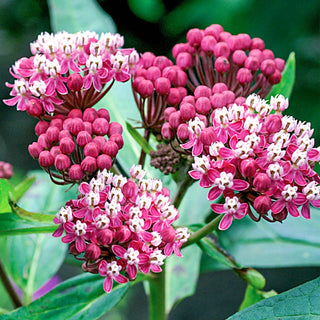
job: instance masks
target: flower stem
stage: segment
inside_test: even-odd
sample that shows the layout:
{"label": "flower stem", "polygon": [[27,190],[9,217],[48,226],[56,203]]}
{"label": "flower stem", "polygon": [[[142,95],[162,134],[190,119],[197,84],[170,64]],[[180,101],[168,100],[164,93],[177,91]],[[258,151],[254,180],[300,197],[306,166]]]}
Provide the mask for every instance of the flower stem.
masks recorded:
{"label": "flower stem", "polygon": [[188,241],[183,244],[182,247],[183,248],[188,246],[199,241],[200,240],[211,233],[212,231],[217,229],[220,221],[222,219],[223,215],[220,215],[218,216],[207,224],[195,232],[189,237]]}
{"label": "flower stem", "polygon": [[22,306],[22,304],[13,287],[7,275],[1,262],[0,260],[0,277],[2,281],[4,286],[10,297],[15,308],[18,308]]}
{"label": "flower stem", "polygon": [[178,184],[178,188],[175,195],[174,196],[173,205],[177,208],[178,208],[184,196],[188,189],[188,187],[190,187],[195,180],[190,177],[188,173],[187,173],[183,181],[182,181]]}
{"label": "flower stem", "polygon": [[149,320],[166,320],[167,318],[165,303],[165,268],[163,264],[162,268],[162,272],[158,273],[154,278],[149,280]]}

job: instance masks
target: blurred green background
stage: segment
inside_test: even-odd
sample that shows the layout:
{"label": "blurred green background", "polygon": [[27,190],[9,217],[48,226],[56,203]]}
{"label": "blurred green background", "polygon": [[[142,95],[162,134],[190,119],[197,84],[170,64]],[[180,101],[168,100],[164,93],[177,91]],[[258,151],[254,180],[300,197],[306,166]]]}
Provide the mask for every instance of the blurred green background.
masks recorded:
{"label": "blurred green background", "polygon": [[[290,101],[290,106],[287,113],[293,115],[300,120],[310,121],[315,131],[316,144],[320,144],[320,0],[301,1],[297,0],[280,1],[250,0],[190,0],[186,1],[168,0],[98,0],[97,2],[113,19],[119,33],[125,37],[125,47],[135,47],[138,52],[152,51],[157,55],[166,55],[171,57],[171,49],[176,42],[185,42],[186,31],[192,27],[203,28],[213,23],[220,23],[225,30],[234,34],[247,33],[252,37],[259,37],[264,39],[267,48],[273,50],[276,57],[286,59],[293,50],[296,55],[296,81]],[[9,89],[3,84],[14,81],[7,70],[21,56],[30,56],[29,43],[35,40],[38,34],[44,31],[51,32],[49,8],[45,0],[0,0],[0,38],[1,42],[0,89],[1,102],[0,115],[0,160],[11,162],[16,170],[38,169],[38,164],[28,155],[27,146],[35,140],[34,127],[36,121],[23,112],[17,112],[14,107],[5,106],[1,100],[9,97]],[[172,313],[172,319],[224,319],[236,311],[241,301],[244,291],[244,284],[232,273],[223,271],[215,274],[205,274],[201,276],[198,290],[195,296],[182,302]],[[267,279],[267,290],[274,289],[280,292],[293,287],[319,274],[319,268],[293,269],[261,270]],[[147,310],[141,311],[146,302],[141,285],[138,285],[128,299],[129,309],[121,305],[130,320],[147,319]],[[107,319],[126,319],[117,312]],[[220,290],[223,286],[227,290]],[[218,296],[213,295],[218,291]]]}

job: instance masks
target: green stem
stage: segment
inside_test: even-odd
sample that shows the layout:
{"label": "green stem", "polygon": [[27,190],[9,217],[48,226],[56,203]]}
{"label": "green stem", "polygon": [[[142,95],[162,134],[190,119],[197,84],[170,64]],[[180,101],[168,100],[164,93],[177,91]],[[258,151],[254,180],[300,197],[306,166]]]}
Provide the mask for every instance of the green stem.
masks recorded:
{"label": "green stem", "polygon": [[7,275],[1,262],[0,260],[0,277],[2,281],[4,286],[10,297],[15,308],[18,308],[22,306],[22,304],[13,287]]}
{"label": "green stem", "polygon": [[183,181],[178,184],[178,188],[175,195],[174,196],[173,205],[177,208],[178,208],[185,194],[188,189],[188,187],[190,187],[195,180],[190,177],[188,173],[186,173],[186,175]]}
{"label": "green stem", "polygon": [[163,264],[162,268],[162,272],[158,273],[155,278],[149,280],[149,320],[166,320],[167,318],[165,303],[165,269]]}
{"label": "green stem", "polygon": [[189,237],[188,241],[183,244],[182,247],[183,248],[188,246],[199,241],[200,240],[211,233],[212,231],[217,229],[221,219],[222,219],[223,215],[220,215],[218,216],[207,224],[195,232]]}

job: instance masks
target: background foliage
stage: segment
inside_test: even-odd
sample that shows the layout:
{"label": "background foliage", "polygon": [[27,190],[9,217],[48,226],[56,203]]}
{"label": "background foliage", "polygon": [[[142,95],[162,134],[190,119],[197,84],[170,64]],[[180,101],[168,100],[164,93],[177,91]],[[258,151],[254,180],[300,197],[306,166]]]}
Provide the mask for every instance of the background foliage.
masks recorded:
{"label": "background foliage", "polygon": [[[320,76],[320,47],[319,24],[320,5],[318,1],[293,1],[232,0],[224,2],[217,0],[202,0],[174,1],[146,0],[112,1],[103,0],[94,3],[111,16],[118,32],[125,36],[125,47],[135,47],[139,52],[152,51],[158,55],[171,55],[170,50],[175,43],[185,40],[185,34],[190,27],[204,28],[211,23],[220,23],[230,33],[247,33],[254,37],[260,37],[265,40],[266,46],[274,51],[276,56],[286,59],[293,50],[296,56],[296,82],[291,96],[289,112],[300,120],[310,121],[314,130],[318,145],[320,141]],[[319,223],[318,213],[314,213],[313,222],[299,220],[298,229],[297,224],[287,221],[285,230],[281,225],[254,224],[249,221],[242,221],[221,236],[223,245],[236,256],[240,263],[261,268],[279,267],[316,266],[312,269],[278,269],[274,272],[265,269],[261,270],[268,280],[266,289],[281,292],[319,275],[320,237],[316,237]],[[2,84],[6,81],[11,81],[7,68],[23,55],[29,55],[28,43],[34,40],[39,32],[46,31],[51,32],[55,29],[54,21],[49,14],[49,7],[56,3],[55,10],[59,10],[66,1],[18,1],[7,0],[0,3],[0,37],[2,41],[0,79]],[[172,313],[172,319],[219,319],[224,319],[235,312],[239,306],[245,290],[244,284],[230,272],[221,271],[217,273],[207,273],[202,276],[196,295],[183,301]],[[23,113],[18,113],[12,108],[0,106],[0,160],[11,161],[19,175],[19,169],[25,171],[31,168],[38,169],[37,164],[27,153],[27,145],[33,141],[34,137],[33,129],[35,121]],[[128,306],[123,302],[117,309],[112,311],[112,319],[126,319],[125,314],[131,314],[131,319],[147,319],[146,312],[139,308],[146,306],[141,285],[127,295]],[[49,248],[40,247],[44,242],[43,236],[27,236],[24,240],[28,249],[24,254],[33,255]],[[84,1],[77,1],[78,7],[67,7],[73,13],[64,28],[74,27],[74,21],[84,12],[78,9]],[[201,267],[203,271],[209,271],[226,268],[203,256]],[[78,273],[79,267],[71,267],[67,260],[59,272],[62,279]],[[18,284],[29,292],[43,284],[47,279],[30,282],[30,277],[26,277],[26,281]],[[0,253],[2,257],[8,257],[19,248],[15,243],[21,243],[21,239],[9,240],[12,244],[5,246],[12,251]],[[10,302],[0,291],[1,301],[0,307],[10,308]],[[7,97],[9,90],[1,85],[1,97]],[[193,201],[188,197],[182,207],[188,208]],[[95,22],[91,16],[80,16],[91,24]],[[45,275],[49,278],[55,271],[55,265],[51,265],[52,270]],[[137,318],[133,318],[131,310],[137,311],[133,307],[138,307]],[[197,221],[189,216],[184,223],[193,223]],[[15,269],[10,273],[19,275],[23,270]],[[6,258],[8,268],[16,265]],[[38,268],[42,268],[40,264],[30,269],[36,272]],[[46,195],[40,194],[37,199],[45,199]],[[43,208],[30,208],[40,213]],[[176,297],[169,297],[171,304]],[[213,296],[213,292],[219,292],[219,296]],[[108,106],[114,102],[106,100]],[[282,276],[288,278],[284,282]],[[199,318],[199,310],[203,311]]]}

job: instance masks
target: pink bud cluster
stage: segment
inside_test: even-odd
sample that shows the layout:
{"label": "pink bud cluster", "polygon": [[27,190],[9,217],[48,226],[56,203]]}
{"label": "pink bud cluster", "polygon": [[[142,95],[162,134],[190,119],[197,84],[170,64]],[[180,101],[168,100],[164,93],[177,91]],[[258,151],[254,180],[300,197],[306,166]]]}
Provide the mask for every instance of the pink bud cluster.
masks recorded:
{"label": "pink bud cluster", "polygon": [[[320,161],[320,148],[314,148],[313,130],[308,123],[298,121],[290,116],[285,116],[281,113],[288,107],[288,100],[280,95],[271,98],[270,103],[252,93],[242,104],[232,104],[219,108],[214,109],[209,118],[195,114],[189,120],[186,133],[187,141],[180,146],[185,149],[190,149],[194,158],[193,169],[189,173],[192,178],[200,181],[200,186],[204,188],[210,188],[207,200],[212,201],[222,196],[226,199],[224,204],[212,203],[211,207],[214,212],[224,215],[218,227],[223,230],[230,226],[234,218],[239,219],[248,214],[253,220],[257,221],[263,218],[268,221],[282,221],[287,217],[287,213],[294,217],[301,215],[306,219],[310,219],[310,204],[320,208],[320,195],[319,176],[314,170],[315,163]],[[258,218],[254,214],[252,208],[257,212]]]}
{"label": "pink bud cluster", "polygon": [[9,179],[13,176],[13,172],[12,165],[9,163],[2,161],[0,161],[0,179]]}
{"label": "pink bud cluster", "polygon": [[187,72],[188,76],[187,87],[193,91],[200,85],[205,85],[212,88],[215,83],[222,82],[227,84],[228,88],[238,96],[247,96],[252,93],[258,93],[262,98],[266,96],[271,89],[272,85],[279,83],[281,79],[281,73],[284,68],[284,60],[279,58],[274,58],[274,53],[270,50],[265,48],[265,44],[263,40],[259,38],[252,38],[247,34],[240,34],[234,35],[224,30],[222,26],[217,24],[213,24],[204,29],[193,28],[188,31],[186,36],[187,42],[177,44],[172,48],[172,53],[177,65]]}
{"label": "pink bud cluster", "polygon": [[179,66],[173,65],[172,61],[164,56],[156,56],[150,52],[146,52],[141,55],[140,60],[136,67],[134,74],[132,85],[134,97],[142,118],[143,128],[149,128],[158,134],[164,121],[164,111],[167,106],[177,107],[183,97],[187,95],[187,91],[185,87],[187,80],[187,75]]}
{"label": "pink bud cluster", "polygon": [[65,233],[61,240],[65,243],[69,243],[69,250],[77,259],[84,260],[83,270],[93,273],[98,273],[105,278],[104,289],[107,293],[111,291],[114,280],[119,283],[124,283],[135,279],[138,270],[143,273],[154,272],[162,272],[161,267],[165,258],[174,252],[177,256],[181,256],[180,247],[188,239],[189,235],[187,228],[173,228],[172,224],[179,216],[178,210],[171,204],[168,190],[163,188],[160,180],[143,178],[145,174],[140,165],[131,167],[129,179],[119,175],[114,175],[106,170],[99,171],[96,177],[88,183],[82,182],[79,187],[79,197],[75,200],[70,200],[56,215],[54,221],[59,226],[52,236],[59,237]]}
{"label": "pink bud cluster", "polygon": [[122,126],[116,122],[110,122],[110,118],[108,110],[104,109],[95,110],[94,108],[88,108],[83,111],[79,109],[74,109],[69,112],[67,116],[59,114],[50,118],[50,121],[40,120],[35,127],[35,132],[38,137],[37,141],[29,145],[28,149],[31,156],[38,160],[39,164],[50,176],[53,182],[60,184],[65,184],[83,181],[90,181],[96,174],[98,170],[110,169],[119,150],[123,147]]}
{"label": "pink bud cluster", "polygon": [[[4,100],[5,104],[12,106],[17,105],[17,110],[26,111],[32,116],[39,117],[45,113],[67,114],[72,108],[85,109],[94,105],[108,92],[115,81],[125,82],[130,79],[131,73],[139,59],[138,53],[133,49],[121,49],[124,43],[123,37],[118,34],[103,33],[99,35],[93,32],[86,31],[73,34],[61,32],[55,34],[41,33],[35,42],[30,45],[33,56],[20,58],[9,71],[15,79],[14,84],[6,84],[11,90],[10,94],[13,98]],[[30,111],[30,101],[37,104],[37,111]]]}

